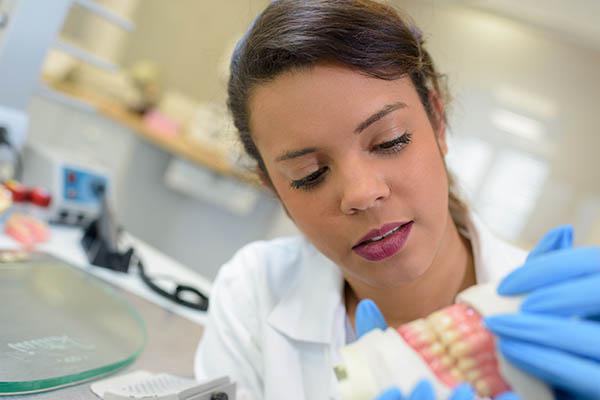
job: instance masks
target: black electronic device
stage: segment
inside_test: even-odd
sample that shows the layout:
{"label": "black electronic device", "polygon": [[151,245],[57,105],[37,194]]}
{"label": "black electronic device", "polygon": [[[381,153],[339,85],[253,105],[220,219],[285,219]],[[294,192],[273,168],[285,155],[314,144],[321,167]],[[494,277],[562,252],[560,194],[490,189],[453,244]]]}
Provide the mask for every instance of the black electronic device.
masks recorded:
{"label": "black electronic device", "polygon": [[[209,298],[197,289],[191,286],[175,282],[171,279],[168,279],[176,289],[170,290],[160,286],[159,280],[147,275],[142,261],[137,255],[132,247],[127,247],[122,250],[119,242],[120,228],[116,222],[105,194],[102,198],[100,213],[97,218],[86,228],[81,242],[90,263],[97,266],[128,274],[131,265],[136,267],[143,282],[153,291],[181,305],[202,311],[207,311],[209,302]],[[160,280],[166,280],[162,276]]]}

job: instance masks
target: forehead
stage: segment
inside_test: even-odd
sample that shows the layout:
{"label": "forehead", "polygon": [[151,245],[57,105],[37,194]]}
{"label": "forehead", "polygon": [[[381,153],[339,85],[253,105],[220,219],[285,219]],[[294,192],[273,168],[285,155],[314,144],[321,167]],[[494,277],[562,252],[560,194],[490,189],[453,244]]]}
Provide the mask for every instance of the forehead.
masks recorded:
{"label": "forehead", "polygon": [[282,74],[271,82],[261,85],[254,89],[249,101],[250,121],[250,128],[257,143],[269,142],[273,135],[285,133],[286,137],[305,134],[309,132],[316,134],[340,130],[353,132],[357,125],[386,105],[400,101],[406,103],[409,109],[415,109],[420,100],[410,80],[406,77],[391,81],[374,78],[344,67],[329,65],[320,65],[311,68]]}

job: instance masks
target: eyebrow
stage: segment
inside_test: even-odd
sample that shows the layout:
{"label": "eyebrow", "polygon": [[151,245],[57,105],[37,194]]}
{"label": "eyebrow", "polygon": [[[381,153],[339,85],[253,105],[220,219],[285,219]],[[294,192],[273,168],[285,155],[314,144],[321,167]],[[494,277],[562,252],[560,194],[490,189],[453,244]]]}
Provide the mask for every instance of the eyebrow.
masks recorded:
{"label": "eyebrow", "polygon": [[407,107],[406,103],[400,101],[395,103],[385,105],[383,108],[370,116],[364,121],[359,124],[355,130],[355,133],[358,134],[362,132],[369,127],[369,126],[383,118],[390,113],[398,109],[405,108]]}
{"label": "eyebrow", "polygon": [[[384,107],[370,116],[356,127],[354,133],[359,134],[369,127],[371,125],[385,117],[387,115],[396,110],[408,107],[405,102],[398,102],[385,105]],[[276,162],[284,161],[303,156],[317,151],[317,147],[311,147],[298,150],[287,151],[276,158]]]}
{"label": "eyebrow", "polygon": [[307,154],[312,153],[317,151],[317,148],[313,147],[309,148],[306,148],[298,150],[290,151],[288,151],[276,158],[276,161],[283,161],[288,160],[302,156]]}

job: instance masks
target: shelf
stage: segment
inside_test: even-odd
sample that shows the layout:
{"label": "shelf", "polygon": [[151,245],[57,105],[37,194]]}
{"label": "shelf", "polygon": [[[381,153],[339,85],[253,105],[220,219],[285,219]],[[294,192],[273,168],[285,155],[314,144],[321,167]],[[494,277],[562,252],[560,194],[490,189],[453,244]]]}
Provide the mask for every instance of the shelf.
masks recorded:
{"label": "shelf", "polygon": [[234,178],[242,182],[258,186],[260,185],[258,178],[253,174],[234,165],[229,161],[227,156],[221,149],[214,147],[213,148],[199,144],[188,138],[184,133],[175,138],[169,138],[147,126],[139,115],[126,109],[115,101],[92,94],[73,84],[52,82],[47,80],[47,86],[63,95],[69,96],[75,100],[88,104],[100,114],[126,127],[139,136],[156,146],[172,154],[202,167],[208,168],[222,175]]}

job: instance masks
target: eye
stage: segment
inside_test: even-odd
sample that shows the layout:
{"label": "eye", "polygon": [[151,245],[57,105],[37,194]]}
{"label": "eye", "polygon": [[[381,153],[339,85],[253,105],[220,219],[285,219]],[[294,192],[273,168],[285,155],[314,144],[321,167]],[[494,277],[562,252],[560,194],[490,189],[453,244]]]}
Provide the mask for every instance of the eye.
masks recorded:
{"label": "eye", "polygon": [[378,144],[373,147],[373,150],[380,153],[389,154],[395,153],[399,151],[412,141],[412,134],[407,132],[400,136],[392,140]]}
{"label": "eye", "polygon": [[309,190],[315,187],[324,180],[325,174],[330,168],[325,166],[305,177],[297,180],[293,180],[290,184],[291,187],[295,189]]}

